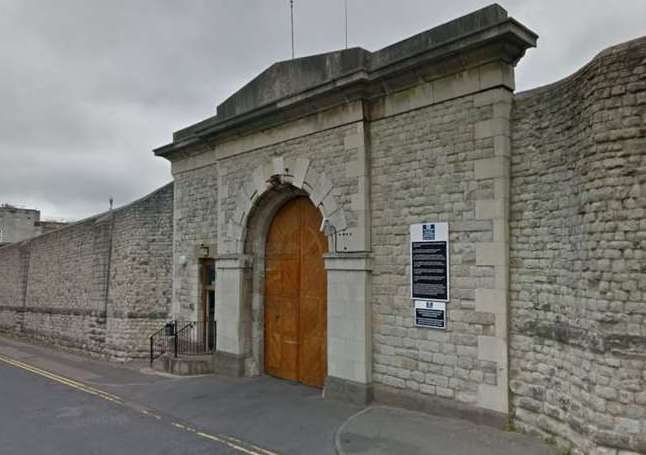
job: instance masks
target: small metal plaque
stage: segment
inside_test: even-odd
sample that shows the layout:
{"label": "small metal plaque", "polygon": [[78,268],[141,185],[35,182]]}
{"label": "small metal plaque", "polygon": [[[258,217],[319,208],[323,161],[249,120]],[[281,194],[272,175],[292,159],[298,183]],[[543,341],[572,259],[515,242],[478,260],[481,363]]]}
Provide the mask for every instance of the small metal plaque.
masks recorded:
{"label": "small metal plaque", "polygon": [[416,300],[414,309],[415,313],[415,326],[422,327],[440,329],[446,329],[446,302],[437,302]]}

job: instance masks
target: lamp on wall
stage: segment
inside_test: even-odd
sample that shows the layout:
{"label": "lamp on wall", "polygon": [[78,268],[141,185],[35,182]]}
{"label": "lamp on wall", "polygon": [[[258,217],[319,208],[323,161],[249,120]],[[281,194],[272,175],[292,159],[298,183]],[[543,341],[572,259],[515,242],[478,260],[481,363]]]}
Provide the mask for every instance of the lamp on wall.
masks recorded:
{"label": "lamp on wall", "polygon": [[201,244],[199,248],[199,255],[202,259],[203,258],[209,257],[209,248],[207,245]]}

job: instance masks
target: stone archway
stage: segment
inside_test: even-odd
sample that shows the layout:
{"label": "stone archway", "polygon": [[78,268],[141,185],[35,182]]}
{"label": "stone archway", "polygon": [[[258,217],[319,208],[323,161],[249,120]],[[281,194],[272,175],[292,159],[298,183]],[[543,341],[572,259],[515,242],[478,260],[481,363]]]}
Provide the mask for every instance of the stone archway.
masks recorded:
{"label": "stone archway", "polygon": [[247,349],[250,355],[247,359],[245,368],[246,374],[253,375],[265,373],[264,348],[265,341],[264,336],[265,284],[265,258],[266,244],[271,224],[279,210],[291,201],[298,198],[307,197],[306,192],[288,184],[280,184],[273,186],[257,199],[246,218],[245,227],[245,240],[241,241],[242,253],[240,257],[244,258],[246,264],[245,279],[246,294],[242,298],[242,303],[247,321],[245,328],[245,337],[249,342]]}
{"label": "stone archway", "polygon": [[[304,158],[288,159],[281,157],[274,157],[253,170],[248,179],[240,182],[235,195],[235,209],[227,214],[223,232],[219,235],[218,246],[216,294],[220,297],[216,303],[216,311],[218,315],[217,347],[235,355],[225,360],[224,370],[235,370],[241,374],[252,375],[264,373],[264,322],[265,244],[271,221],[278,210],[292,198],[307,197],[320,213],[323,220],[336,232],[345,231],[347,227],[345,210],[337,203],[334,186],[325,174],[316,171],[309,160]],[[223,315],[234,324],[222,324]],[[238,301],[237,306],[231,304]]]}
{"label": "stone archway", "polygon": [[[256,168],[247,180],[240,183],[234,209],[226,215],[224,230],[219,231],[216,281],[217,347],[214,363],[216,372],[235,375],[255,375],[264,373],[264,322],[265,244],[271,221],[278,210],[290,200],[299,197],[307,197],[322,216],[321,231],[326,224],[336,233],[348,230],[345,210],[337,203],[334,186],[327,176],[315,170],[309,160],[277,157]],[[367,252],[338,252],[331,248],[330,253],[324,256],[327,287],[327,376],[325,381],[324,396],[365,403],[369,401],[371,376],[371,324],[369,300],[370,258]]]}
{"label": "stone archway", "polygon": [[324,219],[338,232],[344,231],[347,227],[345,210],[337,204],[334,187],[331,181],[324,173],[320,173],[315,170],[308,159],[303,158],[289,159],[279,156],[257,167],[253,172],[250,179],[241,183],[237,192],[235,210],[226,220],[222,237],[220,252],[224,254],[244,253],[245,246],[244,242],[248,237],[247,232],[249,215],[268,192],[279,187],[291,186],[307,195],[315,207],[320,210]]}

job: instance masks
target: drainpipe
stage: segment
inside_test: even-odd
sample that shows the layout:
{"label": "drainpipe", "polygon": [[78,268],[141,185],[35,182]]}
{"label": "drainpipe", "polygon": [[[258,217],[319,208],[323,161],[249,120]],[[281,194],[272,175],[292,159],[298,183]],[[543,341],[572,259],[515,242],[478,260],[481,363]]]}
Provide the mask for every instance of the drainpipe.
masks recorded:
{"label": "drainpipe", "polygon": [[105,282],[104,303],[104,308],[103,312],[107,331],[108,308],[109,296],[109,292],[111,281],[111,262],[112,258],[113,236],[114,223],[113,204],[113,199],[111,196],[109,200],[110,205],[109,214],[109,220],[110,224],[109,229],[108,246],[107,265],[107,269]]}
{"label": "drainpipe", "polygon": [[23,262],[24,260],[22,273],[23,277],[22,302],[22,312],[20,316],[19,325],[19,332],[24,334],[25,326],[25,314],[27,310],[27,303],[28,289],[30,277],[31,249],[31,241],[27,241],[22,245],[20,252]]}

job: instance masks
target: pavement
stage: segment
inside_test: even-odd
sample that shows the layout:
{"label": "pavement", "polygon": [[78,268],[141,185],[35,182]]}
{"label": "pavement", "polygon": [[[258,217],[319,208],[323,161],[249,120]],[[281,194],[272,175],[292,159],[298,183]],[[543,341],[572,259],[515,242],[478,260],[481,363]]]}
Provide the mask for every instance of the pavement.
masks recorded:
{"label": "pavement", "polygon": [[467,421],[430,415],[387,406],[371,406],[345,422],[337,434],[337,447],[340,454],[356,454],[387,455],[396,454],[419,455],[473,454],[484,455],[511,454],[552,455],[556,453],[553,448],[525,435],[513,432],[500,431],[493,428],[480,426]]}
{"label": "pavement", "polygon": [[544,455],[556,453],[554,449],[529,436],[501,431],[459,420],[434,416],[383,406],[360,407],[347,403],[321,399],[320,390],[266,376],[250,378],[228,378],[215,375],[192,377],[177,377],[153,371],[145,361],[123,365],[95,359],[12,338],[0,337],[0,389],[2,398],[0,410],[0,453],[21,454],[118,453],[229,454],[264,455],[287,454],[466,454]]}

